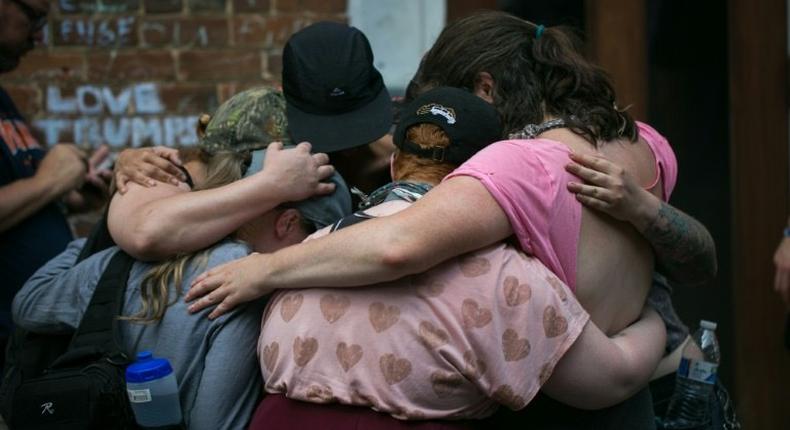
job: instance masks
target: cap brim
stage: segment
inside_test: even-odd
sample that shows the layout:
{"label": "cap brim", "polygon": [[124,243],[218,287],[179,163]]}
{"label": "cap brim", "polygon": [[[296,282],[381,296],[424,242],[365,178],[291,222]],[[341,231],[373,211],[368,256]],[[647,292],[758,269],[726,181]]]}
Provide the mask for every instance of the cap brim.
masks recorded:
{"label": "cap brim", "polygon": [[354,111],[336,115],[318,115],[305,112],[287,103],[286,110],[290,132],[294,143],[306,141],[311,143],[315,152],[332,152],[364,145],[373,142],[389,132],[392,122],[392,106],[391,97],[384,87],[371,102]]}

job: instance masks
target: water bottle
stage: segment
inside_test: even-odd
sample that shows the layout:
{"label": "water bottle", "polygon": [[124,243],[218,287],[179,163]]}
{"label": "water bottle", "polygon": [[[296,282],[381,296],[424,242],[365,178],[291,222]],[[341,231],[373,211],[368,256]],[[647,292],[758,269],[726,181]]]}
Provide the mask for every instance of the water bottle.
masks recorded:
{"label": "water bottle", "polygon": [[177,382],[169,361],[164,358],[155,358],[150,351],[142,351],[137,354],[137,360],[126,368],[126,376],[127,392],[137,423],[143,427],[159,427],[180,425],[182,419]]}
{"label": "water bottle", "polygon": [[714,392],[720,358],[719,346],[715,333],[716,323],[702,320],[699,328],[694,334],[692,338],[684,347],[680,364],[677,371],[675,391],[669,403],[664,423],[669,428],[690,428],[707,424],[710,419],[710,402]]}

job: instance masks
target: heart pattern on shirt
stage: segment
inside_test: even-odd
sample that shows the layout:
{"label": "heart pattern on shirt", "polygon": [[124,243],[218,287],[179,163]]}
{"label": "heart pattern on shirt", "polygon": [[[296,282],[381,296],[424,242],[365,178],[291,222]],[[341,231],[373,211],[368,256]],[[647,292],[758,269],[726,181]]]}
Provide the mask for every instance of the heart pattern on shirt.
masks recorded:
{"label": "heart pattern on shirt", "polygon": [[398,322],[400,315],[400,309],[396,306],[387,306],[380,302],[374,302],[369,307],[369,320],[372,326],[377,333],[380,333],[386,330]]}
{"label": "heart pattern on shirt", "polygon": [[504,331],[502,338],[502,348],[504,355],[505,361],[511,362],[520,360],[524,358],[529,354],[531,347],[529,341],[525,338],[519,338],[518,333],[514,330],[509,328]]}
{"label": "heart pattern on shirt", "polygon": [[543,323],[545,334],[549,339],[563,334],[568,330],[568,323],[567,319],[557,314],[557,309],[553,306],[547,306],[544,311],[543,318]]}
{"label": "heart pattern on shirt", "polygon": [[445,398],[456,394],[462,385],[464,380],[463,376],[457,373],[452,373],[441,371],[436,371],[431,374],[430,379],[434,393],[440,398]]}
{"label": "heart pattern on shirt", "polygon": [[412,364],[408,359],[398,357],[393,354],[389,353],[381,356],[379,362],[381,371],[386,382],[390,385],[392,385],[402,381],[411,374]]}
{"label": "heart pattern on shirt", "polygon": [[336,355],[341,366],[346,372],[359,362],[363,355],[363,350],[361,346],[356,344],[348,345],[344,342],[338,344],[336,351]]}
{"label": "heart pattern on shirt", "polygon": [[518,410],[524,407],[526,402],[522,396],[516,395],[513,391],[512,387],[508,385],[499,386],[494,392],[493,395],[494,400],[512,410]]}
{"label": "heart pattern on shirt", "polygon": [[492,314],[490,310],[485,308],[481,308],[477,302],[472,299],[465,299],[462,304],[461,315],[462,313],[462,323],[465,328],[480,328],[484,327],[492,321]]}
{"label": "heart pattern on shirt", "polygon": [[472,256],[472,257],[466,256],[468,257],[461,257],[458,261],[462,274],[467,277],[478,277],[490,272],[491,268],[490,262],[486,258]]}
{"label": "heart pattern on shirt", "polygon": [[486,363],[482,360],[477,358],[475,354],[472,350],[467,350],[464,354],[463,358],[465,363],[464,368],[463,375],[467,378],[471,380],[477,379],[481,377],[486,373],[487,367]]}
{"label": "heart pattern on shirt", "polygon": [[449,341],[449,336],[446,331],[437,327],[433,323],[426,321],[422,321],[419,326],[419,336],[424,345],[429,348],[436,348],[445,344]]}
{"label": "heart pattern on shirt", "polygon": [[286,322],[290,322],[299,310],[303,302],[303,296],[300,292],[296,294],[288,294],[281,302],[280,312],[282,319]]}
{"label": "heart pattern on shirt", "polygon": [[318,340],[314,338],[310,337],[303,339],[300,337],[296,337],[293,344],[294,362],[300,367],[304,367],[315,355],[318,349]]}
{"label": "heart pattern on shirt", "polygon": [[312,402],[317,403],[329,403],[335,400],[331,387],[312,384],[307,389],[305,393],[305,399]]}
{"label": "heart pattern on shirt", "polygon": [[504,281],[504,292],[507,305],[512,306],[517,306],[526,303],[531,297],[532,292],[531,287],[527,284],[520,284],[518,278],[511,276],[507,276]]}
{"label": "heart pattern on shirt", "polygon": [[431,276],[421,275],[416,275],[412,277],[412,286],[417,287],[417,294],[424,298],[434,298],[440,296],[443,292],[446,286],[446,283],[440,280],[432,278]]}
{"label": "heart pattern on shirt", "polygon": [[567,288],[559,279],[552,275],[549,275],[544,279],[548,282],[558,295],[562,301],[567,301],[568,295],[566,289]]}
{"label": "heart pattern on shirt", "polygon": [[276,341],[264,347],[263,358],[264,364],[267,370],[273,371],[275,365],[278,357],[279,351],[279,345]]}
{"label": "heart pattern on shirt", "polygon": [[350,298],[346,296],[337,296],[330,294],[328,294],[321,297],[320,302],[320,308],[324,317],[330,324],[335,322],[341,318],[347,311],[350,306]]}

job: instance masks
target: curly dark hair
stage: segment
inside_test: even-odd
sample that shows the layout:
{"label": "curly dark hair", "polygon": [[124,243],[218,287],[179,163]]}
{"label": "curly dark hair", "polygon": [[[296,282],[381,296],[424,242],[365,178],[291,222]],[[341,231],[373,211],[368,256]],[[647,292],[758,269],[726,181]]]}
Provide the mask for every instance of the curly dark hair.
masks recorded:
{"label": "curly dark hair", "polygon": [[608,76],[604,71],[587,60],[581,53],[581,41],[568,27],[548,27],[537,38],[537,25],[503,12],[482,12],[451,23],[442,32],[433,46],[424,56],[418,70],[407,91],[407,99],[436,86],[451,86],[473,90],[481,72],[488,72],[494,80],[493,98],[504,124],[504,138],[528,124],[539,124],[548,116],[564,119],[569,128],[593,144],[624,138],[636,141],[639,135],[633,119],[626,111],[617,108],[614,89]]}

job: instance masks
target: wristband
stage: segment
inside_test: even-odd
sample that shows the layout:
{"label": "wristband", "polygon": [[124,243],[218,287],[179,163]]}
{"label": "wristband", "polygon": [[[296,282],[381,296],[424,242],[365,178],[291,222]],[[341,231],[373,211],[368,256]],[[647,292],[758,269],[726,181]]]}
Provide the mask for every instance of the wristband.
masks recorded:
{"label": "wristband", "polygon": [[785,229],[783,231],[783,237],[786,237],[784,238],[790,237],[790,227],[785,227]]}

